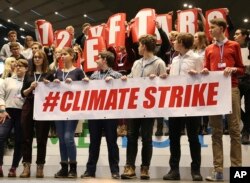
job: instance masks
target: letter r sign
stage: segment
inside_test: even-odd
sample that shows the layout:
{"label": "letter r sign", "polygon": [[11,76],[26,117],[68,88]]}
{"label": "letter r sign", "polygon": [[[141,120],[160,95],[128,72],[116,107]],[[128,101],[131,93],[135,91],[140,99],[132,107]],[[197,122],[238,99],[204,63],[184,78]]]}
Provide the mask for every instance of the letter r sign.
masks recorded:
{"label": "letter r sign", "polygon": [[249,183],[250,181],[250,167],[230,167],[230,183]]}

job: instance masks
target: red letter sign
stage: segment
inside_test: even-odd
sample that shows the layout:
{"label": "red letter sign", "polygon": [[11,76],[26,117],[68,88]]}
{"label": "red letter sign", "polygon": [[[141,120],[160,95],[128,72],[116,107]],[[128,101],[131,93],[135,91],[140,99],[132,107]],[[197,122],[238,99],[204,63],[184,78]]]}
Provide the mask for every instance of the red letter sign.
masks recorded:
{"label": "red letter sign", "polygon": [[51,23],[44,20],[37,20],[35,23],[38,31],[41,42],[42,45],[45,46],[51,46],[53,43],[54,39],[53,35],[53,31]]}
{"label": "red letter sign", "polygon": [[126,14],[124,13],[119,13],[110,17],[107,24],[109,28],[109,32],[107,42],[108,47],[112,46],[113,47],[125,47],[125,28]]}
{"label": "red letter sign", "polygon": [[[210,20],[214,19],[215,18],[222,18],[226,20],[226,13],[224,8],[220,8],[218,9],[214,9],[206,11],[206,31],[205,29],[206,34],[211,42],[212,38],[210,37],[209,30]],[[228,38],[228,32],[226,29],[225,34]]]}
{"label": "red letter sign", "polygon": [[197,19],[198,15],[198,10],[196,9],[189,9],[187,10],[186,10],[178,12],[178,32],[184,32],[188,33],[195,34],[195,32],[197,32],[198,27],[198,23]]}
{"label": "red letter sign", "polygon": [[139,37],[146,34],[150,34],[153,35],[155,31],[155,11],[156,10],[152,9],[146,8],[148,9],[143,9],[138,12],[135,18],[135,21],[131,27],[132,27],[132,34],[133,42],[138,42]]}
{"label": "red letter sign", "polygon": [[58,30],[56,31],[55,32],[55,41],[56,47],[61,48],[67,47],[71,47],[72,45],[72,35],[70,35],[70,33],[68,31],[64,30]]}
{"label": "red letter sign", "polygon": [[84,65],[84,71],[86,72],[91,71],[95,71],[97,66],[96,65],[95,60],[99,59],[98,58],[98,55],[100,51],[106,50],[105,42],[103,38],[101,37],[96,37],[98,38],[87,39],[85,42],[84,50],[83,55],[85,60]]}
{"label": "red letter sign", "polygon": [[[166,14],[159,14],[161,15],[157,15],[156,19],[157,23],[158,21],[160,25],[164,32],[168,35],[170,31],[171,33],[172,29],[172,15]],[[160,34],[159,33],[157,28],[155,28],[155,33],[157,36],[157,43],[160,44],[161,42]]]}

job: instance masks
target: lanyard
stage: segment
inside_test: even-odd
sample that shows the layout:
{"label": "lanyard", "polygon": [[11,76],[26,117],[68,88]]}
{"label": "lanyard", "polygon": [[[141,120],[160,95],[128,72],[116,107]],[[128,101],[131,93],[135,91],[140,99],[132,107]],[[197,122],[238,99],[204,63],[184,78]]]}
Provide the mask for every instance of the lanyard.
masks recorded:
{"label": "lanyard", "polygon": [[143,59],[142,57],[141,64],[142,64],[141,67],[141,76],[139,77],[146,77],[144,75],[144,71],[147,66],[151,65],[157,60],[159,59],[157,58],[150,62],[145,64],[144,66],[143,63]]}
{"label": "lanyard", "polygon": [[63,72],[63,77],[62,75],[63,79],[62,77],[63,81],[65,81],[68,75],[71,71],[69,71],[65,76],[65,72]]}
{"label": "lanyard", "polygon": [[38,79],[36,78],[36,74],[34,72],[34,78],[36,82],[38,82],[42,74],[39,74]]}
{"label": "lanyard", "polygon": [[220,61],[222,64],[223,60],[224,48],[224,42],[220,47],[219,45],[220,57]]}

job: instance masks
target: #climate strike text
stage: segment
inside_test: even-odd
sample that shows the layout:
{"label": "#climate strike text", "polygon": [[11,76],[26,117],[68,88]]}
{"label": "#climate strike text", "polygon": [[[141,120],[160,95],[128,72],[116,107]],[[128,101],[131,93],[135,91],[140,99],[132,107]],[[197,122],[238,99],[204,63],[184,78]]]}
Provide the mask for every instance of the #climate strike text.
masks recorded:
{"label": "#climate strike text", "polygon": [[152,86],[147,87],[144,92],[144,96],[139,96],[140,90],[142,88],[136,87],[130,88],[108,89],[93,90],[75,91],[69,91],[63,92],[57,91],[53,92],[51,91],[45,98],[43,105],[43,112],[53,112],[55,107],[59,106],[60,111],[64,112],[75,111],[85,111],[108,110],[137,109],[139,98],[142,98],[142,104],[143,108],[147,109],[158,108],[171,108],[190,107],[209,106],[213,106],[217,105],[217,101],[219,82],[212,82],[210,83],[201,83],[192,85],[176,86],[162,86],[158,87]]}

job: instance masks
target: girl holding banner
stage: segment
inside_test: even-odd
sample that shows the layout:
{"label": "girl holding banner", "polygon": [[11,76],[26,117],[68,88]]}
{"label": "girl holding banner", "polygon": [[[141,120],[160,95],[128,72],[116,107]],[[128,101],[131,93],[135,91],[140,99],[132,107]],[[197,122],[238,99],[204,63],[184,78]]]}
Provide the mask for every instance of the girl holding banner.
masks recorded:
{"label": "girl holding banner", "polygon": [[32,145],[34,133],[34,127],[36,131],[37,147],[37,167],[36,178],[44,178],[43,168],[45,163],[46,151],[48,135],[50,127],[50,122],[46,121],[38,121],[33,118],[34,96],[34,91],[40,81],[49,80],[53,80],[53,74],[48,72],[48,61],[46,55],[43,51],[39,50],[33,55],[32,64],[31,70],[24,76],[23,86],[21,90],[22,97],[26,97],[22,110],[22,116],[21,121],[23,137],[22,144],[23,163],[24,167],[22,174],[19,177],[24,178],[30,177],[30,168],[32,160]]}
{"label": "girl holding banner", "polygon": [[[75,131],[77,126],[78,120],[64,120],[60,121],[55,121],[56,129],[57,134],[59,138],[59,145],[60,149],[61,163],[60,163],[62,168],[55,174],[55,178],[66,178],[64,177],[72,178],[76,178],[77,176],[77,166],[76,157],[77,153],[74,138]],[[77,59],[77,53],[75,53],[73,49],[68,47],[64,47],[66,48],[63,48],[61,54],[62,60],[64,64],[64,68],[61,70],[58,69],[55,75],[54,83],[59,83],[63,81],[63,82],[67,83],[71,83],[73,81],[81,81],[84,77],[84,71],[79,68],[74,67],[73,64]],[[68,169],[68,163],[70,166],[69,172]]]}

